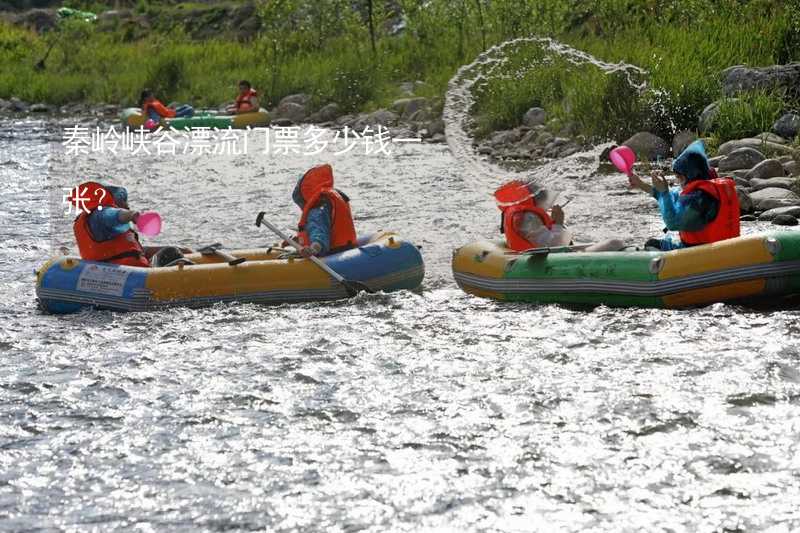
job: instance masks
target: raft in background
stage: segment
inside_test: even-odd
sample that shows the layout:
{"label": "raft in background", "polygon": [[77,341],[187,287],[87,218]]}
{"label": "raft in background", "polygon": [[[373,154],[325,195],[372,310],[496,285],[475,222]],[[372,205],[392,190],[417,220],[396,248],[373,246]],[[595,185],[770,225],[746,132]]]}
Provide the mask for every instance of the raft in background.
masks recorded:
{"label": "raft in background", "polygon": [[800,232],[772,232],[765,234],[750,235],[706,245],[666,252],[577,252],[520,254],[513,252],[498,243],[484,242],[472,243],[455,250],[452,265],[455,280],[464,291],[478,296],[513,302],[554,303],[627,307],[680,308],[723,302],[780,305],[786,298],[800,296]]}
{"label": "raft in background", "polygon": [[[266,126],[269,124],[269,116],[267,111],[262,108],[258,112],[246,113],[234,115],[205,115],[201,114],[186,118],[162,118],[160,125],[165,129],[170,128],[178,130],[186,130],[203,127],[208,128],[226,129],[230,128],[237,129]],[[145,125],[146,119],[139,108],[126,108],[119,115],[125,128],[137,129]]]}
{"label": "raft in background", "polygon": [[[36,292],[40,308],[47,312],[60,314],[76,312],[87,307],[121,311],[139,311],[178,307],[202,307],[221,302],[242,302],[272,304],[330,300],[348,298],[346,289],[307,259],[277,259],[284,249],[261,248],[244,250],[226,250],[230,255],[247,258],[245,262],[232,266],[217,256],[190,254],[185,256],[197,264],[158,268],[136,267],[86,261],[76,257],[62,257],[51,259],[37,271]],[[424,276],[424,264],[418,248],[391,232],[381,232],[361,239],[357,248],[320,258],[329,266],[347,279],[363,283],[373,290],[386,292],[419,288]]]}

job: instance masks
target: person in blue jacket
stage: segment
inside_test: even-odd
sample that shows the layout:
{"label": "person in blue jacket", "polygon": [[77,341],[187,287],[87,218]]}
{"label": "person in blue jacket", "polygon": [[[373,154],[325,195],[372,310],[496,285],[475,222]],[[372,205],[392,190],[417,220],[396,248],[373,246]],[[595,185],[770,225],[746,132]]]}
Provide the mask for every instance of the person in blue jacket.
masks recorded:
{"label": "person in blue jacket", "polygon": [[629,178],[630,185],[652,195],[658,202],[659,209],[665,225],[665,231],[679,231],[680,240],[676,240],[670,236],[657,239],[649,239],[644,246],[666,251],[714,242],[739,236],[739,205],[733,180],[726,178],[718,178],[714,169],[709,166],[703,143],[698,140],[689,145],[673,162],[672,169],[676,174],[680,187],[670,189],[665,178],[659,175],[652,176],[652,186],[646,183],[633,172]]}

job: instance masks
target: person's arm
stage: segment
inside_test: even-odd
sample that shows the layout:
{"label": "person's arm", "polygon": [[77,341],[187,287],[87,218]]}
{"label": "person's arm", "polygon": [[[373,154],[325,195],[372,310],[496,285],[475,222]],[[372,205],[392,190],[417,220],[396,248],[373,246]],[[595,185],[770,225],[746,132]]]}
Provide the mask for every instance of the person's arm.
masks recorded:
{"label": "person's arm", "polygon": [[176,116],[175,110],[169,108],[159,101],[155,99],[150,105],[161,117],[172,118]]}
{"label": "person's arm", "polygon": [[629,187],[638,189],[648,194],[653,194],[654,189],[651,185],[644,182],[640,176],[635,173],[631,173],[629,177]]}
{"label": "person's arm", "polygon": [[[708,222],[704,214],[707,210],[700,205],[703,200],[699,191],[686,195],[681,195],[680,191],[676,189],[664,191],[657,191],[653,193],[658,201],[659,209],[667,229],[671,231],[696,231],[702,229]],[[708,209],[713,209],[713,205],[709,205]]]}
{"label": "person's arm", "polygon": [[101,210],[99,209],[92,212],[88,218],[89,229],[92,236],[95,240],[100,242],[109,240],[129,230],[130,228],[130,223],[133,219],[134,212],[124,209],[109,207],[105,207]]}
{"label": "person's arm", "polygon": [[300,254],[306,257],[313,255],[323,255],[328,252],[330,245],[331,219],[329,206],[323,205],[312,209],[309,213],[306,223],[306,230],[309,239],[310,245],[305,247]]}
{"label": "person's arm", "polygon": [[536,215],[532,213],[517,213],[514,217],[512,221],[516,230],[527,240],[539,247],[558,246],[569,244],[571,237],[569,232],[563,225],[564,219],[563,212],[554,208],[553,212],[554,216],[554,223],[552,228],[547,228],[540,218]]}

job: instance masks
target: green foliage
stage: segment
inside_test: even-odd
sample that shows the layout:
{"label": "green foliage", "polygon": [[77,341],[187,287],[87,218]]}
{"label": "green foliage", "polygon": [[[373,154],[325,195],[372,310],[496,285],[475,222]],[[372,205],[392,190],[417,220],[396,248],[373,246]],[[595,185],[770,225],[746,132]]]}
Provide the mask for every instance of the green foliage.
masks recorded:
{"label": "green foliage", "polygon": [[773,124],[779,117],[784,105],[782,98],[774,94],[763,92],[740,93],[737,98],[723,100],[720,104],[718,113],[714,121],[713,130],[716,136],[723,142],[727,140],[753,136],[766,131],[770,131]]}

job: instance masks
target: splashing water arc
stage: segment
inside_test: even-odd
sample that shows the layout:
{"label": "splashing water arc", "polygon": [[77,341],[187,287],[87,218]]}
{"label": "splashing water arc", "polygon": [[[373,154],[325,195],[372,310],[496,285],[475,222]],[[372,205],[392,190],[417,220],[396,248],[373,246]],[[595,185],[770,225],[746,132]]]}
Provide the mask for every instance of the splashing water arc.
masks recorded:
{"label": "splashing water arc", "polygon": [[[512,178],[521,178],[521,173],[502,168],[477,154],[473,148],[474,141],[471,132],[471,113],[474,103],[473,88],[480,82],[493,76],[497,70],[507,62],[513,52],[521,45],[531,45],[538,46],[551,56],[560,56],[575,65],[592,65],[607,74],[623,73],[632,87],[642,92],[646,87],[646,82],[636,83],[635,76],[645,77],[648,73],[639,67],[622,62],[618,63],[607,63],[587,53],[550,38],[536,37],[523,37],[509,40],[491,47],[477,56],[474,61],[461,67],[449,82],[444,104],[443,117],[448,146],[453,155],[464,167],[464,178],[477,191],[483,190],[492,191],[502,182]],[[558,172],[558,167],[575,167],[568,162],[575,159],[584,161],[588,154],[584,153],[543,165],[536,169],[524,172],[527,178],[540,178],[544,180]]]}

